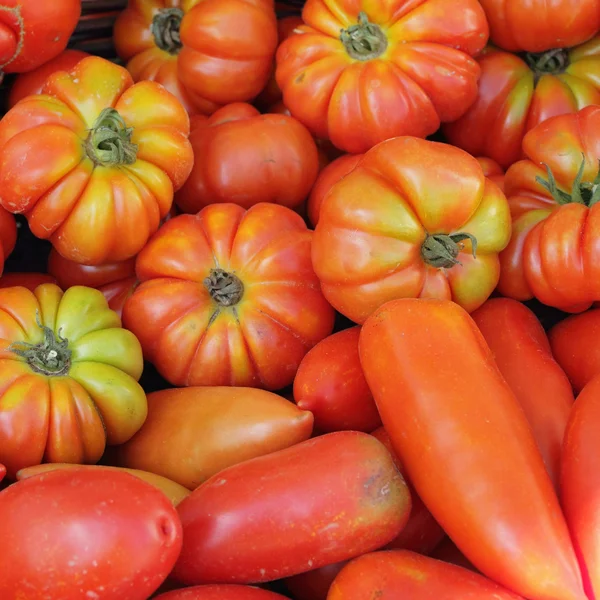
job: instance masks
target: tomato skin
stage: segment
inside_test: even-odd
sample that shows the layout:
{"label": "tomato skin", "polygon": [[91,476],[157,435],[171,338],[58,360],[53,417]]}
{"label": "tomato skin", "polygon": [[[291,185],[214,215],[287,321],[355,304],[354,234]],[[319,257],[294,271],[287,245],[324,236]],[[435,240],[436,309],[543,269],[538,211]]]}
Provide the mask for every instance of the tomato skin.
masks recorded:
{"label": "tomato skin", "polygon": [[[388,303],[373,314],[362,327],[359,345],[361,362],[385,427],[415,489],[434,517],[470,561],[486,576],[531,600],[584,599],[580,572],[561,509],[524,412],[495,364],[493,356],[475,322],[456,303],[430,299],[400,299]],[[485,404],[476,390],[485,390]]]}
{"label": "tomato skin", "polygon": [[414,600],[429,600],[434,598],[492,600],[517,600],[521,598],[482,576],[460,567],[439,561],[405,550],[368,553],[349,562],[337,576],[327,597],[328,600],[362,600],[366,598],[375,598],[382,600],[396,600],[400,589],[405,597]]}
{"label": "tomato skin", "polygon": [[475,155],[482,154],[490,157],[506,168],[524,157],[522,145],[524,135],[542,122],[554,116],[570,113],[575,113],[583,107],[600,103],[600,85],[596,77],[600,63],[600,35],[582,45],[568,50],[565,55],[565,68],[557,68],[556,72],[541,73],[519,56],[489,48],[478,59],[481,70],[478,97],[462,117],[443,126],[443,132],[449,142]]}
{"label": "tomato skin", "polygon": [[486,157],[476,157],[482,169],[485,176],[495,183],[504,193],[504,179],[505,171],[497,162],[490,158]]}
{"label": "tomato skin", "polygon": [[5,260],[7,259],[14,249],[17,239],[17,227],[15,217],[8,211],[0,207],[0,277],[3,273]]}
{"label": "tomato skin", "polygon": [[548,50],[575,46],[591,38],[600,28],[600,3],[596,0],[560,0],[549,3],[544,0],[517,0],[512,2],[504,0],[481,0],[490,28],[490,39],[497,47],[516,52],[542,52]]}
{"label": "tomato skin", "polygon": [[565,516],[579,554],[584,574],[589,579],[588,590],[593,588],[593,594],[589,597],[598,597],[600,593],[600,545],[598,541],[598,532],[600,528],[600,512],[597,507],[600,498],[599,457],[600,445],[598,441],[598,425],[600,421],[600,377],[595,376],[583,389],[578,396],[571,413],[564,440],[561,480],[561,499]]}
{"label": "tomato skin", "polygon": [[156,590],[169,573],[181,549],[181,526],[175,509],[163,493],[130,474],[98,469],[98,470],[61,470],[45,473],[17,483],[0,493],[0,512],[11,515],[10,519],[0,519],[0,536],[6,545],[0,555],[0,597],[11,598],[76,600],[82,598],[82,590],[103,600],[144,600]]}
{"label": "tomato skin", "polygon": [[195,213],[210,204],[232,202],[247,209],[260,202],[269,202],[295,208],[303,202],[310,192],[319,171],[319,156],[316,144],[308,130],[292,117],[284,115],[262,115],[253,106],[241,104],[231,104],[215,112],[207,121],[196,124],[191,133],[190,141],[194,150],[195,162],[189,178],[174,199],[183,212]]}
{"label": "tomato skin", "polygon": [[90,55],[85,52],[73,49],[64,50],[64,51],[57,56],[33,70],[26,73],[22,73],[16,78],[11,87],[9,92],[7,105],[10,109],[19,101],[28,96],[36,94],[41,94],[44,85],[48,77],[57,71],[69,71],[82,59]]}
{"label": "tomato skin", "polygon": [[324,339],[309,351],[300,364],[294,382],[293,394],[295,403],[302,409],[311,411],[314,416],[316,429],[323,433],[345,430],[354,430],[369,433],[381,425],[381,421],[361,367],[358,353],[359,327],[354,327],[336,333]]}
{"label": "tomato skin", "polygon": [[[505,197],[495,184],[485,178],[477,160],[463,151],[445,144],[408,137],[399,137],[382,143],[368,152],[348,175],[333,185],[322,205],[312,245],[312,260],[325,297],[343,315],[360,325],[376,309],[390,299],[405,297],[431,297],[454,300],[469,311],[477,309],[491,294],[500,276],[498,254],[510,241],[510,213]],[[477,241],[476,258],[469,238],[454,246],[459,264],[449,263],[446,268],[439,268],[437,261],[425,260],[423,251],[432,238],[428,233],[434,231],[439,235],[465,233],[473,235]],[[436,178],[430,177],[435,168]]]}
{"label": "tomato skin", "polygon": [[472,317],[485,339],[494,356],[495,361],[502,375],[510,387],[525,413],[552,481],[557,489],[564,433],[574,401],[572,388],[565,373],[553,357],[548,339],[542,326],[533,312],[520,302],[506,298],[492,298],[473,313]]}
{"label": "tomato skin", "polygon": [[600,337],[600,309],[593,309],[580,314],[570,316],[553,326],[548,332],[548,336],[552,351],[554,357],[569,378],[575,393],[579,393],[600,371],[600,346],[597,341]]}
{"label": "tomato skin", "polygon": [[[0,307],[5,315],[0,322],[0,459],[6,466],[11,479],[19,469],[47,462],[94,463],[101,458],[106,444],[115,445],[124,443],[142,426],[147,414],[146,396],[138,382],[143,368],[142,350],[133,333],[121,328],[121,318],[108,308],[105,298],[96,290],[80,286],[73,287],[63,293],[55,284],[43,284],[32,292],[23,287],[0,288]],[[12,350],[14,343],[19,351],[44,341],[44,333],[36,321],[36,314],[40,315],[41,323],[52,332],[50,348],[57,353],[59,364],[53,367],[43,353],[36,353],[37,363]],[[67,341],[66,347],[71,353],[68,357],[57,343],[59,334]]]}
{"label": "tomato skin", "polygon": [[196,489],[178,508],[184,531],[184,543],[182,552],[173,572],[173,578],[186,584],[214,583],[260,583],[290,576],[349,558],[379,547],[398,534],[406,522],[410,511],[410,494],[385,447],[371,436],[358,432],[336,432],[312,439],[283,450],[244,462],[222,471]]}
{"label": "tomato skin", "polygon": [[209,585],[197,586],[185,589],[172,591],[155,597],[155,600],[286,600],[285,597],[273,592],[254,587],[231,584],[217,584]]}
{"label": "tomato skin", "polygon": [[24,2],[20,0],[3,0],[0,16],[0,79],[2,73],[21,73],[33,70],[61,53],[65,48],[79,20],[81,12],[81,0],[55,0],[51,2]]}
{"label": "tomato skin", "polygon": [[[300,410],[292,403],[270,392],[249,388],[211,387],[191,387],[158,391],[148,394],[148,416],[141,430],[128,442],[119,448],[119,462],[124,466],[144,470],[164,476],[192,490],[223,469],[247,460],[286,448],[310,438],[314,420],[310,412]],[[169,443],[166,447],[161,441],[167,439]]]}
{"label": "tomato skin", "polygon": [[6,475],[6,467],[2,464],[0,464],[0,482],[2,482],[2,481]]}
{"label": "tomato skin", "polygon": [[[331,333],[334,322],[334,312],[321,293],[310,259],[312,236],[301,217],[288,208],[272,204],[260,203],[245,211],[239,206],[227,203],[208,206],[196,215],[180,215],[167,222],[140,253],[136,263],[136,272],[141,283],[123,307],[123,321],[139,337],[146,357],[168,381],[177,386],[216,385],[256,387],[277,390],[291,384],[301,360],[311,347]],[[238,293],[225,300],[234,304],[227,306],[206,278],[215,276],[215,256],[218,266],[239,279]]]}
{"label": "tomato skin", "polygon": [[0,278],[0,288],[5,288],[19,286],[24,287],[33,292],[38,286],[47,283],[57,284],[56,280],[53,276],[44,273],[24,272],[12,272],[10,273],[4,273]]}
{"label": "tomato skin", "polygon": [[[142,82],[134,85],[129,73],[123,68],[102,58],[91,56],[80,61],[71,72],[56,72],[46,81],[42,95],[28,97],[17,104],[0,120],[0,203],[8,211],[25,214],[32,231],[37,237],[50,240],[59,253],[67,259],[86,264],[124,261],[138,253],[171,209],[173,192],[181,186],[191,171],[194,156],[188,139],[189,118],[180,102],[155,82]],[[107,129],[112,131],[113,152],[102,146]],[[35,167],[23,161],[23,156],[36,156]]]}
{"label": "tomato skin", "polygon": [[286,588],[294,600],[326,600],[331,585],[336,576],[348,561],[340,562],[324,566],[318,569],[299,574],[286,579],[285,582]]}

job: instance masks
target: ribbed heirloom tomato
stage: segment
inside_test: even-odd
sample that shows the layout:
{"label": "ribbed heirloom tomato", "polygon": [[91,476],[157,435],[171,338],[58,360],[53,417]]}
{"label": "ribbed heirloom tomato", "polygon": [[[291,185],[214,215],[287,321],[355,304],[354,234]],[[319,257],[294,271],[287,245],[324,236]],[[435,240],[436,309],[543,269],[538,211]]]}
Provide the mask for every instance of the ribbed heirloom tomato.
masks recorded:
{"label": "ribbed heirloom tomato", "polygon": [[483,11],[477,0],[432,0],[426,1],[386,0],[361,1],[355,0],[306,0],[302,14],[304,23],[278,48],[276,78],[283,93],[283,99],[291,114],[307,126],[315,136],[332,141],[335,146],[347,152],[362,153],[383,140],[400,135],[426,136],[436,131],[442,122],[455,120],[464,113],[476,98],[479,67],[472,57],[485,47],[488,36],[488,25]]}
{"label": "ribbed heirloom tomato", "polygon": [[258,95],[268,81],[277,44],[277,24],[273,0],[129,0],[128,6],[117,18],[114,30],[115,47],[120,57],[127,62],[127,67],[136,81],[147,79],[157,81],[178,97],[190,113],[210,114],[224,104],[247,101]]}
{"label": "ribbed heirloom tomato", "polygon": [[445,144],[408,137],[399,137],[382,143],[366,153],[352,171],[332,187],[322,204],[313,242],[312,258],[324,295],[337,310],[357,323],[362,323],[376,309],[390,299],[405,297],[431,297],[454,300],[471,312],[484,302],[495,288],[499,277],[498,252],[507,245],[510,235],[510,216],[506,199],[496,184],[485,178],[477,160],[463,151]]}
{"label": "ribbed heirloom tomato", "polygon": [[310,258],[312,235],[299,215],[286,207],[267,203],[256,204],[247,211],[237,205],[229,203],[209,205],[196,215],[181,215],[172,219],[163,226],[137,257],[136,271],[141,284],[125,304],[123,315],[125,325],[139,337],[145,355],[168,381],[177,386],[206,385],[229,385],[281,389],[292,382],[300,362],[309,349],[330,333],[333,327],[334,311],[322,295]]}
{"label": "ribbed heirloom tomato", "polygon": [[50,241],[65,258],[87,264],[127,260],[139,252],[171,208],[174,191],[181,186],[190,173],[194,156],[189,141],[189,117],[178,100],[154,81],[135,84],[125,69],[99,57],[88,57],[79,62],[70,73],[57,71],[47,80],[42,95],[29,96],[12,108],[0,122],[0,205],[14,213],[24,213],[34,234]]}

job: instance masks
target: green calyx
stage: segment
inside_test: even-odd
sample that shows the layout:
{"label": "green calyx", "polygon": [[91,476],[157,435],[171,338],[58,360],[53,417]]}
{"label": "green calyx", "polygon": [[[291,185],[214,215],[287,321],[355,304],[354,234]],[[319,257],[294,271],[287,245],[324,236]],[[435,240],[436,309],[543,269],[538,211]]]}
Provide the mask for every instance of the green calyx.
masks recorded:
{"label": "green calyx", "polygon": [[213,300],[222,307],[228,307],[236,305],[242,299],[244,292],[244,286],[241,280],[233,273],[232,273],[219,268],[211,270],[209,276],[203,282]]}
{"label": "green calyx", "polygon": [[553,75],[557,75],[565,72],[570,63],[568,51],[560,48],[538,53],[525,53],[523,58],[534,74],[536,83],[541,76],[548,74]]}
{"label": "green calyx", "polygon": [[136,163],[138,146],[131,141],[133,128],[127,127],[123,119],[115,109],[110,107],[102,110],[87,138],[84,145],[87,156],[93,161],[96,166],[111,166],[128,165]]}
{"label": "green calyx", "polygon": [[570,194],[558,188],[555,178],[549,166],[544,163],[548,176],[548,181],[539,176],[536,177],[536,181],[546,188],[553,198],[559,205],[563,205],[571,203],[578,203],[590,207],[600,201],[600,160],[598,163],[598,172],[594,180],[590,182],[582,180],[585,168],[586,160],[583,154],[583,159],[573,183]]}
{"label": "green calyx", "polygon": [[471,241],[473,258],[476,257],[477,240],[472,234],[462,232],[454,234],[428,234],[421,247],[421,255],[426,264],[435,268],[450,268],[461,263],[457,258],[459,253],[463,248],[462,242],[468,239]]}
{"label": "green calyx", "polygon": [[157,11],[153,19],[151,25],[151,32],[154,38],[156,45],[162,50],[174,55],[179,53],[182,47],[180,36],[180,28],[184,13],[180,8],[168,8]]}
{"label": "green calyx", "polygon": [[367,61],[378,57],[386,51],[388,43],[387,39],[381,28],[376,24],[369,22],[367,15],[362,11],[358,16],[358,23],[340,31],[340,39],[349,55],[356,60]]}

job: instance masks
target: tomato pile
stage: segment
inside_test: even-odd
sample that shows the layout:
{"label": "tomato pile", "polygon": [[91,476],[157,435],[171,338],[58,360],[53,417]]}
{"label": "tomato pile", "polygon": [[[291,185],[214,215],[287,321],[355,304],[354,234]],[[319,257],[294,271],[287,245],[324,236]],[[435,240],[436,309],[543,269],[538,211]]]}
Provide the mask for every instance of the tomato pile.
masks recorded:
{"label": "tomato pile", "polygon": [[277,4],[272,0],[128,0],[111,25],[113,60],[69,45],[87,0],[0,0],[0,76],[3,80],[0,135],[0,600],[600,600],[600,0],[310,0]]}

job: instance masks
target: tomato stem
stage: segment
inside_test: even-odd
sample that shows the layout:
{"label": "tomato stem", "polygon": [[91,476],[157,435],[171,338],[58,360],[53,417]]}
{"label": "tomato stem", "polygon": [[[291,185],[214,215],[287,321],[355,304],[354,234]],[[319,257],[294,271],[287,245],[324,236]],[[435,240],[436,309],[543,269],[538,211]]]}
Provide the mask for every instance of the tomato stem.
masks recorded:
{"label": "tomato stem", "polygon": [[559,48],[539,53],[525,53],[524,57],[526,62],[534,73],[536,83],[542,75],[549,74],[557,75],[563,73],[568,67],[570,63],[568,51],[564,49]]}
{"label": "tomato stem", "polygon": [[127,126],[123,119],[115,109],[110,107],[103,109],[90,132],[84,146],[88,157],[93,161],[96,166],[116,166],[136,163],[138,146],[130,141],[134,129]]}
{"label": "tomato stem", "polygon": [[159,10],[154,17],[151,24],[151,29],[156,45],[162,50],[174,55],[179,53],[182,47],[180,36],[180,28],[184,13],[180,8],[168,8]]}
{"label": "tomato stem", "polygon": [[68,348],[68,340],[62,337],[59,330],[57,336],[49,327],[42,325],[38,312],[36,312],[36,322],[44,334],[44,340],[37,344],[32,344],[28,342],[15,342],[9,346],[8,350],[21,357],[24,358],[34,372],[47,376],[63,376],[67,374],[70,368],[72,351]]}
{"label": "tomato stem", "polygon": [[458,254],[463,248],[462,241],[469,239],[472,245],[472,253],[474,258],[476,258],[477,239],[471,234],[462,232],[454,234],[428,234],[421,247],[421,255],[424,261],[430,266],[437,268],[450,268],[461,263],[457,259]]}
{"label": "tomato stem", "polygon": [[235,305],[242,299],[244,291],[244,286],[241,280],[234,274],[219,268],[211,270],[209,277],[205,278],[203,282],[213,299],[222,306],[227,307]]}
{"label": "tomato stem", "polygon": [[360,12],[358,16],[358,23],[340,31],[340,39],[349,55],[356,60],[367,61],[378,57],[386,51],[388,43],[387,39],[381,28],[376,24],[369,22],[366,13]]}

